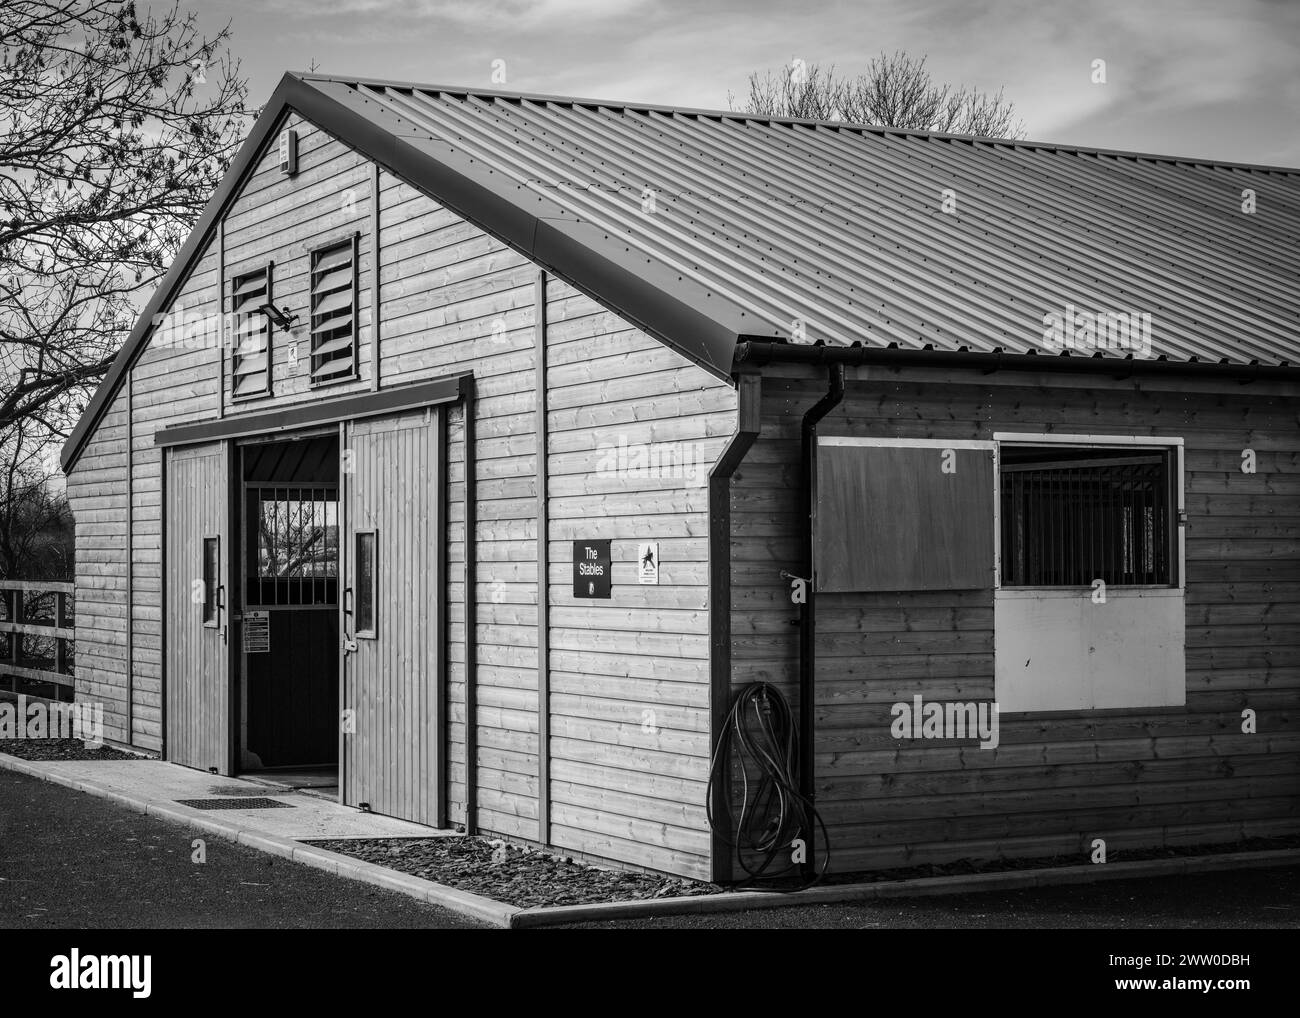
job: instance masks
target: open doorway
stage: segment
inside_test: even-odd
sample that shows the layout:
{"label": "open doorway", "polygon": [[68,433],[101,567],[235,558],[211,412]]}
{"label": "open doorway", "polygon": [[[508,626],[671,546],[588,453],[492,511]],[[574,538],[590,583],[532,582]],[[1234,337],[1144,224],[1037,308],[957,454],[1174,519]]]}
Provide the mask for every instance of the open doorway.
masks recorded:
{"label": "open doorway", "polygon": [[338,787],[339,644],[338,623],[339,565],[338,440],[335,433],[241,446],[242,508],[241,516],[242,616],[239,753],[240,770],[283,783],[335,795]]}

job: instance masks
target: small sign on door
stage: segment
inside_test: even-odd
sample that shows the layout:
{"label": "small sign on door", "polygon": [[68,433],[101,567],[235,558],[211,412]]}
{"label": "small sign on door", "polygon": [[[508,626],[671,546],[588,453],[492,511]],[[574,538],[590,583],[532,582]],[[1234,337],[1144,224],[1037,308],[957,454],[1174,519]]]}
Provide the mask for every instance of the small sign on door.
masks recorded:
{"label": "small sign on door", "polygon": [[573,595],[578,598],[611,598],[611,565],[610,540],[578,540],[573,542]]}
{"label": "small sign on door", "polygon": [[270,634],[269,611],[265,610],[256,610],[243,613],[243,648],[245,653],[269,653]]}
{"label": "small sign on door", "polygon": [[659,542],[643,542],[638,545],[638,583],[643,584],[657,585],[659,581]]}

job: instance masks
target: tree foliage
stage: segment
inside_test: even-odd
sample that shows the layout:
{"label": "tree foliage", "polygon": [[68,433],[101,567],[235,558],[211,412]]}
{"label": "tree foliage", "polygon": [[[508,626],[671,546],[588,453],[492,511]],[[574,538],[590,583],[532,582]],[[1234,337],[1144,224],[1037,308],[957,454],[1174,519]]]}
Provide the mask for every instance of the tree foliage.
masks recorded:
{"label": "tree foliage", "polygon": [[4,0],[0,7],[0,432],[23,423],[29,437],[65,435],[123,341],[142,304],[189,233],[247,130],[246,83],[228,52],[229,26],[210,38],[200,34],[195,17],[174,7],[158,14],[119,0]]}
{"label": "tree foliage", "polygon": [[[759,115],[870,124],[922,131],[963,134],[995,138],[1022,138],[1025,132],[1012,104],[1000,89],[996,94],[937,82],[926,67],[926,58],[915,59],[903,52],[872,58],[865,73],[854,76],[837,74],[835,68],[797,61],[777,72],[752,73],[748,80],[748,92],[741,110]],[[734,94],[731,98],[732,109],[737,108]]]}

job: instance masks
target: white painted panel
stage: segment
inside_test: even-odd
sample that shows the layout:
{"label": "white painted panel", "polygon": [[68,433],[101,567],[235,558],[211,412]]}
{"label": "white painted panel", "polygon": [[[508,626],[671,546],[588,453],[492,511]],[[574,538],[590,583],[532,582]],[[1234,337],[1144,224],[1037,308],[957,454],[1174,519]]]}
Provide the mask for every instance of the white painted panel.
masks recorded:
{"label": "white painted panel", "polygon": [[1090,590],[998,590],[995,599],[995,693],[1001,712],[1181,706],[1185,704],[1185,606],[1181,589],[1119,590],[1109,588],[1105,604],[1093,603]]}

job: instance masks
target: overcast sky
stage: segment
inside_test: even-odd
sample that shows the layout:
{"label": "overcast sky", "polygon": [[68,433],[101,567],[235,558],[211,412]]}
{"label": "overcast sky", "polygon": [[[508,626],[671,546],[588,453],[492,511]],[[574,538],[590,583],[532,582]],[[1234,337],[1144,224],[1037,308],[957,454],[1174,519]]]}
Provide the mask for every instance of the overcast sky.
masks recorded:
{"label": "overcast sky", "polygon": [[[234,54],[241,58],[257,105],[266,100],[283,71],[315,68],[322,73],[726,109],[729,91],[742,94],[749,71],[780,67],[795,57],[852,72],[881,50],[928,56],[931,70],[943,81],[1004,92],[1015,103],[1031,140],[1300,167],[1300,0],[774,0],[462,0],[203,0],[202,19],[207,28],[231,20]],[[492,61],[505,60],[506,84],[492,86]],[[1106,84],[1092,83],[1092,63],[1106,61]]]}

